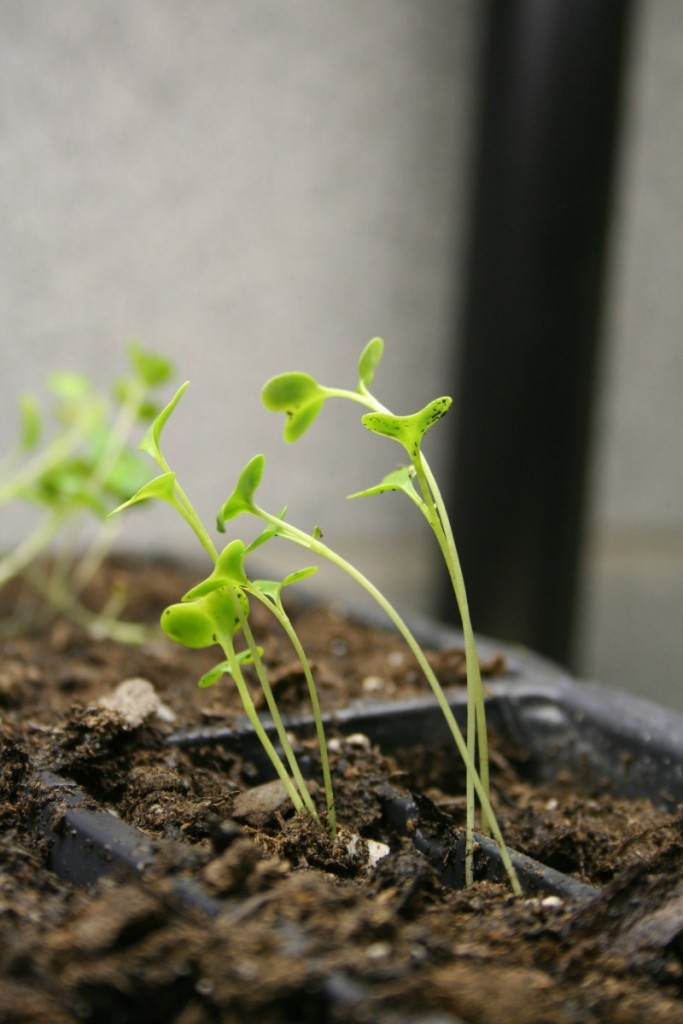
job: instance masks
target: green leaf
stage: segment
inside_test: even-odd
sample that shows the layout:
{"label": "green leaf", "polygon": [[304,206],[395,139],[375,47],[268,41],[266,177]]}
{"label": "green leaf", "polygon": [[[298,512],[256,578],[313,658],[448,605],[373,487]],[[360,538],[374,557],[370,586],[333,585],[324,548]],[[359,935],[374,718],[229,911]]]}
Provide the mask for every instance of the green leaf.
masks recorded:
{"label": "green leaf", "polygon": [[27,452],[35,448],[39,441],[42,433],[42,419],[37,399],[33,395],[25,394],[20,397],[19,406],[20,432],[20,446],[23,451]]}
{"label": "green leaf", "polygon": [[41,503],[51,508],[74,511],[78,508],[87,508],[101,517],[105,517],[107,511],[103,502],[98,494],[93,492],[90,481],[91,468],[88,462],[78,458],[74,458],[45,473],[32,486],[22,493],[22,497],[28,500]]}
{"label": "green leaf", "polygon": [[416,491],[414,486],[415,468],[410,464],[395,470],[385,476],[379,484],[349,495],[349,499],[375,495],[390,492],[403,491],[416,504],[420,505],[421,500]]}
{"label": "green leaf", "polygon": [[244,568],[244,561],[246,550],[244,543],[239,539],[235,539],[226,546],[218,556],[215,572],[223,577],[229,583],[236,586],[242,586],[249,583]]}
{"label": "green leaf", "polygon": [[133,343],[129,346],[128,354],[134,368],[138,375],[147,386],[153,387],[167,382],[173,374],[175,366],[168,360],[143,349],[138,343]]}
{"label": "green leaf", "polygon": [[[230,662],[227,659],[218,663],[200,678],[197,685],[201,688],[207,688],[213,685],[225,674],[232,675],[232,670]],[[241,665],[253,663],[254,658],[253,653],[249,648],[235,653],[237,663]],[[263,648],[259,646],[256,651],[260,658],[263,654]]]}
{"label": "green leaf", "polygon": [[64,371],[58,371],[48,375],[48,387],[51,393],[62,399],[71,401],[75,399],[80,399],[91,390],[91,386],[90,382],[86,376],[80,373]]}
{"label": "green leaf", "polygon": [[309,403],[294,413],[288,415],[283,434],[284,440],[289,443],[296,441],[301,437],[318,416],[324,405],[324,399],[319,399],[318,401]]}
{"label": "green leaf", "polygon": [[275,604],[280,604],[281,592],[283,588],[307,578],[318,572],[318,566],[309,566],[293,572],[287,575],[282,581],[264,580],[253,581],[252,586],[259,590],[261,593]]}
{"label": "green leaf", "polygon": [[213,591],[193,601],[182,601],[166,608],[162,614],[161,621],[162,628],[169,637],[179,643],[190,648],[202,648],[230,641],[241,628],[241,618],[249,618],[249,604],[245,594],[230,587],[224,587]]}
{"label": "green leaf", "polygon": [[367,413],[362,418],[363,423],[371,432],[394,439],[405,448],[412,461],[418,457],[423,437],[430,428],[443,417],[450,407],[452,402],[451,397],[445,396],[434,400],[417,413],[409,416],[397,416],[390,413]]}
{"label": "green leaf", "polygon": [[108,474],[104,483],[105,489],[118,500],[127,500],[138,492],[148,482],[150,477],[149,464],[145,462],[134,452],[124,450],[118,457],[114,465]]}
{"label": "green leaf", "polygon": [[229,543],[219,555],[214,568],[210,576],[187,592],[183,597],[183,601],[193,600],[220,589],[227,587],[239,588],[248,585],[249,581],[244,570],[244,560],[247,549],[241,540],[237,539]]}
{"label": "green leaf", "polygon": [[315,419],[323,407],[328,391],[320,385],[310,375],[300,372],[290,372],[271,378],[262,389],[262,402],[269,411],[282,412],[287,416],[284,431],[284,440],[291,443],[301,437]]}
{"label": "green leaf", "polygon": [[198,687],[204,689],[208,688],[216,683],[220,679],[222,675],[230,673],[229,661],[225,660],[218,663],[200,677],[197,683]]}
{"label": "green leaf", "polygon": [[180,510],[180,506],[175,493],[176,474],[170,471],[152,479],[143,485],[132,497],[109,513],[110,517],[135,504],[150,499],[155,498],[165,501]]}
{"label": "green leaf", "polygon": [[384,344],[381,338],[373,338],[365,347],[361,355],[358,366],[358,376],[359,384],[358,389],[361,393],[368,390],[374,377],[375,371],[381,360],[383,354]]}
{"label": "green leaf", "polygon": [[310,577],[318,572],[318,566],[308,566],[294,571],[289,574],[282,580],[281,587],[288,586]]}
{"label": "green leaf", "polygon": [[[274,537],[281,535],[281,529],[274,525],[269,524],[264,529],[247,547],[246,551],[248,554]],[[277,514],[278,519],[284,520],[287,509],[287,505],[283,507]]]}
{"label": "green leaf", "polygon": [[189,380],[182,384],[173,397],[152,423],[138,446],[140,450],[144,451],[152,457],[162,469],[167,469],[167,464],[161,452],[160,445],[160,439],[163,430],[183,394],[189,385]]}
{"label": "green leaf", "polygon": [[240,475],[235,490],[219,511],[217,515],[217,528],[220,532],[225,533],[225,522],[242,514],[254,513],[257,509],[254,500],[254,495],[260,483],[265,465],[265,457],[261,454],[251,459]]}
{"label": "green leaf", "polygon": [[160,622],[161,627],[167,636],[179,644],[192,649],[203,649],[214,645],[218,643],[215,620],[210,606],[206,606],[200,601],[190,603],[178,603],[168,606],[162,614]]}

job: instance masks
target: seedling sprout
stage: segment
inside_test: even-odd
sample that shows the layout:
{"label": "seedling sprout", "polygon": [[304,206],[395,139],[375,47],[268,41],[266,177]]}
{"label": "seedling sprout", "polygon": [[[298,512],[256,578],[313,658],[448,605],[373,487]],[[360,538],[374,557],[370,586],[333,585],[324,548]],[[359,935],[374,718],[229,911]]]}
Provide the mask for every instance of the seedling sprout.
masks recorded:
{"label": "seedling sprout", "polygon": [[424,516],[437,541],[451,581],[462,624],[465,646],[468,696],[466,801],[467,807],[467,844],[466,875],[471,882],[475,816],[475,782],[470,768],[478,754],[478,770],[487,799],[482,805],[482,828],[486,832],[493,827],[487,807],[490,788],[486,718],[479,662],[461,567],[446,506],[435,478],[422,451],[424,436],[449,410],[452,400],[449,396],[438,397],[416,413],[405,416],[395,415],[369,391],[385,348],[381,339],[375,337],[364,348],[358,364],[358,382],[355,390],[324,386],[308,374],[299,372],[281,374],[269,380],[263,388],[262,399],[267,409],[286,414],[284,437],[290,443],[300,438],[317,417],[328,398],[343,398],[371,410],[362,416],[362,423],[372,433],[390,438],[400,444],[409,457],[409,464],[391,472],[375,485],[353,494],[351,498],[364,497],[397,490],[408,497]]}
{"label": "seedling sprout", "polygon": [[[134,344],[129,347],[130,372],[115,385],[113,396],[99,393],[86,375],[69,372],[53,373],[47,380],[48,398],[24,394],[19,403],[19,440],[15,449],[0,462],[0,507],[24,501],[42,509],[42,517],[34,529],[17,547],[0,557],[0,588],[20,575],[41,595],[51,615],[63,614],[98,635],[107,635],[124,642],[141,642],[147,634],[138,624],[119,621],[123,595],[116,592],[103,610],[95,614],[81,602],[82,592],[111,548],[117,532],[105,517],[113,499],[121,501],[135,493],[150,475],[144,461],[130,444],[131,436],[139,423],[149,423],[159,410],[151,398],[155,390],[173,375],[170,362]],[[84,515],[98,524],[87,546],[81,546]],[[50,567],[46,556],[58,539],[58,551]]]}
{"label": "seedling sprout", "polygon": [[[284,508],[275,514],[264,510],[255,500],[265,467],[264,455],[253,457],[241,471],[236,487],[217,515],[217,528],[224,533],[227,522],[247,513],[265,523],[262,533],[249,546],[235,539],[219,552],[161,450],[161,433],[187,387],[185,383],[153,422],[139,446],[154,459],[162,472],[114,511],[118,511],[154,497],[171,505],[185,519],[214,565],[210,574],[162,613],[161,626],[173,640],[194,649],[219,645],[226,656],[198,681],[200,686],[212,685],[224,674],[231,675],[242,701],[245,712],[296,809],[318,816],[274,700],[263,659],[249,626],[249,599],[259,601],[273,614],[290,639],[301,662],[309,688],[324,775],[328,825],[333,835],[335,827],[334,801],[321,711],[310,665],[281,600],[283,587],[312,575],[316,567],[303,568],[279,582],[253,580],[246,574],[245,559],[255,548],[276,537],[287,539],[345,572],[377,602],[405,640],[432,689],[467,770],[468,787],[479,799],[485,820],[496,841],[514,892],[522,891],[490,803],[488,785],[477,770],[474,755],[461,732],[441,686],[417,640],[397,610],[362,572],[325,544],[317,526],[310,534],[287,522]],[[419,465],[419,479],[429,484],[431,478],[420,451],[422,436],[445,412],[451,400],[443,398],[412,418],[392,418],[385,410],[371,428],[398,437]],[[294,440],[311,424],[329,394],[304,374],[291,374],[284,377],[279,397],[305,395],[288,419],[287,439]],[[287,765],[274,747],[257,714],[241,669],[244,664],[253,665],[267,703]],[[376,344],[361,359],[361,387],[367,387],[379,358]],[[436,523],[435,483],[427,501],[413,490],[412,499]],[[471,883],[472,834],[468,833],[468,879]],[[234,640],[240,634],[247,646],[238,651]],[[407,487],[410,476],[400,476],[400,487]],[[381,489],[397,489],[384,480]]]}
{"label": "seedling sprout", "polygon": [[[283,588],[306,578],[318,570],[314,566],[303,568],[278,581],[249,579],[244,564],[247,556],[272,536],[274,531],[269,527],[248,546],[236,539],[219,551],[164,455],[161,446],[162,431],[187,387],[185,382],[153,422],[139,446],[155,460],[162,473],[141,487],[135,495],[115,509],[112,515],[136,504],[155,497],[173,506],[190,527],[213,563],[211,574],[162,612],[161,625],[165,633],[176,642],[190,648],[220,647],[225,657],[199,679],[198,684],[202,688],[214,685],[224,674],[232,677],[248,719],[297,811],[305,810],[318,820],[318,814],[285,728],[271,688],[263,658],[249,624],[250,598],[261,603],[277,621],[289,639],[300,661],[309,691],[319,747],[325,788],[327,825],[333,837],[336,833],[336,818],[326,741],[314,678],[303,647],[284,608],[281,597]],[[246,664],[253,666],[271,716],[285,760],[280,757],[258,715],[242,670]],[[240,635],[247,646],[238,650],[236,640]]]}

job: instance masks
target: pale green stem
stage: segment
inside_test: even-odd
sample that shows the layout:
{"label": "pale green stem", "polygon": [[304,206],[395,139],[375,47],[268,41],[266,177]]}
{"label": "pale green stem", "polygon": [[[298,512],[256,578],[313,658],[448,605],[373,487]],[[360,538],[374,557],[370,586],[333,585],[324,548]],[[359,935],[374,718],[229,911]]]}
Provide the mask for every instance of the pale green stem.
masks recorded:
{"label": "pale green stem", "polygon": [[[277,527],[279,534],[333,563],[357,582],[379,605],[397,628],[415,657],[432,690],[446,721],[467,771],[472,776],[474,788],[499,849],[502,861],[514,892],[521,893],[521,888],[487,794],[475,766],[471,760],[467,746],[441,686],[418,643],[400,615],[386,598],[361,572],[326,545],[295,527],[253,505],[252,511],[255,515]],[[467,848],[466,865],[466,884],[472,885],[472,855],[473,849],[472,836],[467,836],[466,841]]]}
{"label": "pale green stem", "polygon": [[255,588],[248,591],[274,614],[291,642],[302,668],[307,684],[314,720],[321,761],[326,799],[328,827],[332,838],[336,838],[336,814],[331,774],[325,733],[317,690],[308,658],[291,621],[281,603],[271,601]]}
{"label": "pale green stem", "polygon": [[235,683],[247,717],[282,783],[296,811],[301,812],[305,809],[301,796],[292,782],[285,766],[267,734],[260,720],[243,677],[240,664],[235,651],[231,636],[220,627],[217,622],[217,633],[219,641],[229,663],[231,675]]}
{"label": "pale green stem", "polygon": [[[187,495],[176,478],[175,483],[175,492],[180,504],[175,507],[188,524],[214,563],[218,560],[218,551],[210,535],[206,529]],[[171,472],[171,468],[165,458],[159,452],[159,457],[156,461],[165,473]]]}
{"label": "pale green stem", "polygon": [[75,596],[80,594],[94,576],[105,560],[113,547],[114,541],[119,532],[119,528],[109,520],[105,520],[101,525],[92,543],[80,559],[73,573],[72,589]]}
{"label": "pale green stem", "polygon": [[8,581],[23,571],[49,544],[58,532],[68,515],[63,512],[58,512],[44,518],[36,529],[19,545],[11,552],[4,556],[0,562],[0,588],[4,586]]}
{"label": "pale green stem", "polygon": [[[471,760],[474,764],[478,746],[479,771],[485,791],[490,793],[487,726],[479,661],[470,616],[463,576],[447,510],[436,481],[427,461],[421,453],[412,461],[415,468],[425,504],[417,502],[435,535],[448,571],[461,620],[465,644],[468,702],[467,742]],[[330,397],[346,398],[374,411],[391,415],[390,411],[365,388],[360,393],[342,389],[325,389]],[[468,775],[466,781],[466,805],[469,825],[474,828],[474,795],[472,782]],[[482,822],[483,832],[489,831],[485,813]]]}
{"label": "pale green stem", "polygon": [[98,460],[91,478],[92,490],[97,489],[105,483],[108,476],[127,444],[134,428],[138,415],[147,391],[147,386],[140,380],[136,380],[134,394],[128,396],[119,409],[116,417],[108,433],[106,442]]}
{"label": "pale green stem", "polygon": [[256,643],[247,618],[237,598],[235,602],[241,628],[252,656],[252,660],[274,724],[279,740],[292,774],[305,806],[314,819],[319,820],[317,812],[309,791],[300,769],[290,741],[285,729]]}
{"label": "pale green stem", "polygon": [[[220,641],[231,667],[231,673],[236,685],[246,713],[273,766],[286,788],[296,810],[300,811],[306,808],[317,819],[317,813],[299,768],[284,728],[252,634],[238,600],[234,599],[241,627],[251,651],[257,673],[282,746],[300,790],[301,796],[291,780],[283,763],[263,728],[244,680],[230,638],[228,650],[225,639]],[[176,493],[180,501],[179,510],[215,564],[218,558],[218,551],[182,487],[176,482]],[[162,456],[162,468],[169,472],[170,468]]]}
{"label": "pale green stem", "polygon": [[45,596],[56,610],[67,615],[71,621],[87,630],[95,637],[106,637],[121,643],[130,644],[142,644],[149,638],[149,629],[136,623],[121,621],[117,616],[117,608],[112,608],[109,604],[100,612],[94,613],[87,609],[74,599],[67,586],[57,585],[55,579],[50,579],[47,583],[29,567],[25,574],[31,585]]}
{"label": "pale green stem", "polygon": [[82,425],[78,424],[68,431],[56,437],[47,448],[24,463],[20,470],[0,487],[0,506],[21,496],[22,492],[32,485],[46,473],[60,464],[74,451],[78,448],[88,434]]}
{"label": "pale green stem", "polygon": [[[422,459],[418,456],[413,463],[424,502],[423,512],[436,538],[452,580],[452,565],[451,556],[426,478]],[[477,710],[477,694],[467,653],[467,631],[463,623],[463,632],[465,637],[467,674],[467,725],[466,732],[468,753],[471,764],[476,764],[476,725],[478,717]],[[475,793],[471,772],[466,772],[466,818],[468,842],[473,846],[473,837],[475,825]],[[480,760],[479,769],[483,787],[489,794],[488,775],[484,775]]]}
{"label": "pale green stem", "polygon": [[[484,787],[489,791],[489,771],[488,738],[481,672],[475,637],[471,622],[464,579],[450,522],[445,505],[436,481],[426,460],[423,459],[423,466],[430,490],[434,498],[444,539],[442,550],[447,565],[462,623],[465,646],[468,691],[473,698],[476,718],[479,770]],[[487,831],[487,823],[484,815],[483,828]]]}
{"label": "pale green stem", "polygon": [[[128,443],[147,392],[147,386],[140,380],[136,380],[133,393],[129,395],[119,409],[116,417],[108,434],[106,442],[89,480],[89,492],[96,496],[106,482],[108,476]],[[111,549],[116,532],[113,528],[113,524],[105,522],[89,549],[83,554],[74,569],[72,586],[75,594],[80,593],[96,573]]]}

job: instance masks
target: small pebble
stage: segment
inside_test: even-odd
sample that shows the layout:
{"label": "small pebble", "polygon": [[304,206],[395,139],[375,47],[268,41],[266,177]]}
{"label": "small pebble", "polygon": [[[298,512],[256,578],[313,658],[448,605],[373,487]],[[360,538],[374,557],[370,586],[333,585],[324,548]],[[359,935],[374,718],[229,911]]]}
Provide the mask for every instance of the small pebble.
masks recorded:
{"label": "small pebble", "polygon": [[121,682],[111,694],[100,699],[99,707],[118,713],[129,728],[137,728],[148,718],[155,716],[167,722],[172,722],[175,718],[174,712],[161,701],[152,683],[141,677],[136,677]]}
{"label": "small pebble", "polygon": [[371,675],[364,678],[362,682],[362,688],[365,693],[375,693],[384,690],[385,686],[385,680],[381,677],[375,675]]}
{"label": "small pebble", "polygon": [[555,895],[549,895],[541,900],[541,906],[546,907],[555,908],[563,906],[563,900],[559,896]]}

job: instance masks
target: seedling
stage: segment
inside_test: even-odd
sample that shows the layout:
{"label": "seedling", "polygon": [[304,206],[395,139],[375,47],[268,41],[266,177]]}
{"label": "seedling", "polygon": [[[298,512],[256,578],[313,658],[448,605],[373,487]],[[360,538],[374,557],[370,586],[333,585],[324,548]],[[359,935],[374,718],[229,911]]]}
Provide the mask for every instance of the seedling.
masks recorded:
{"label": "seedling", "polygon": [[[48,399],[23,395],[19,409],[20,438],[16,447],[0,464],[0,507],[23,500],[44,510],[38,525],[15,549],[0,558],[0,588],[21,574],[42,596],[49,615],[63,614],[98,635],[107,635],[125,642],[141,642],[147,633],[137,624],[119,621],[123,595],[117,593],[99,614],[88,610],[80,600],[82,592],[112,546],[116,532],[105,518],[112,501],[127,499],[150,477],[147,466],[129,442],[138,422],[149,423],[159,410],[150,399],[154,390],[168,380],[173,370],[169,362],[134,345],[129,348],[130,373],[115,385],[113,399],[97,392],[92,383],[82,374],[64,372],[52,374],[47,381]],[[84,517],[95,518],[98,527],[85,549],[80,543]],[[57,539],[59,549],[49,569],[46,555]]]}
{"label": "seedling", "polygon": [[[282,511],[276,514],[270,513],[257,504],[255,495],[264,471],[265,457],[259,454],[249,462],[240,475],[236,488],[218,514],[218,528],[224,531],[226,522],[243,514],[250,514],[266,523],[265,534],[284,538],[310,551],[314,556],[324,558],[349,576],[366,591],[382,609],[401,635],[414,656],[438,703],[466,769],[468,779],[479,800],[491,833],[499,848],[502,860],[514,892],[520,893],[521,889],[491,805],[488,789],[482,780],[444,692],[419,643],[401,615],[382,593],[362,572],[322,541],[320,532],[317,528],[310,534],[287,522]],[[466,883],[473,884],[472,865],[474,841],[468,832],[466,855]]]}
{"label": "seedling", "polygon": [[[325,733],[315,682],[307,656],[282,602],[282,589],[314,574],[318,567],[306,567],[290,574],[281,581],[253,580],[248,577],[244,564],[246,556],[270,538],[275,532],[269,527],[247,547],[241,540],[233,540],[220,553],[161,450],[162,431],[187,387],[186,382],[151,425],[139,447],[153,458],[162,472],[116,509],[112,515],[138,503],[155,498],[170,504],[188,524],[213,563],[211,574],[181,597],[179,602],[166,608],[161,617],[162,630],[174,641],[190,648],[220,647],[225,657],[199,679],[198,686],[209,687],[226,674],[232,677],[248,718],[296,810],[307,810],[315,819],[319,817],[277,707],[264,661],[249,624],[250,598],[265,606],[287,635],[300,662],[308,687],[319,746],[325,789],[327,825],[332,836],[336,836],[336,819]],[[253,667],[265,698],[285,760],[280,757],[258,715],[243,673],[243,666],[248,664]],[[238,650],[235,642],[241,637],[245,646]]]}
{"label": "seedling", "polygon": [[[441,686],[414,635],[394,607],[364,574],[323,542],[317,527],[311,535],[287,522],[284,509],[272,514],[258,505],[255,496],[265,468],[265,457],[259,454],[244,467],[234,490],[217,515],[217,527],[223,533],[227,522],[244,514],[254,516],[266,525],[251,546],[235,539],[219,552],[161,450],[161,433],[185,390],[185,383],[151,426],[139,446],[155,460],[162,472],[114,512],[155,497],[171,505],[187,522],[214,565],[210,575],[162,613],[161,626],[172,639],[192,649],[219,645],[226,657],[200,679],[199,685],[210,685],[226,673],[232,675],[247,716],[297,810],[315,811],[269,686],[262,655],[249,628],[249,598],[256,599],[269,608],[289,636],[304,668],[315,718],[325,781],[328,821],[334,831],[334,807],[322,718],[310,665],[280,600],[284,586],[310,575],[316,568],[303,569],[279,583],[250,580],[244,566],[245,558],[255,548],[276,537],[287,539],[335,565],[358,583],[378,603],[401,634],[416,659],[438,701],[497,844],[514,892],[522,891],[493,812],[487,792]],[[290,772],[273,746],[259,718],[243,676],[242,665],[253,664],[267,702]],[[234,642],[240,633],[247,646],[238,652]]]}
{"label": "seedling", "polygon": [[[487,832],[493,824],[486,806],[489,796],[488,740],[481,674],[462,571],[447,510],[436,480],[422,451],[424,436],[449,410],[452,400],[447,396],[437,398],[416,413],[406,416],[395,415],[372,394],[370,387],[383,354],[383,341],[376,337],[365,346],[358,363],[358,381],[355,390],[324,386],[307,373],[291,372],[276,376],[267,382],[262,393],[262,401],[268,410],[286,413],[284,439],[290,443],[300,438],[317,417],[328,398],[343,398],[371,410],[362,416],[363,425],[373,433],[392,439],[401,445],[410,460],[409,464],[391,472],[377,484],[349,496],[354,499],[396,490],[407,496],[424,516],[437,541],[450,578],[461,619],[465,644],[468,695],[467,764],[474,765],[478,754],[478,770],[487,800],[482,805],[482,828]],[[467,877],[471,879],[475,816],[475,785],[473,772],[468,771],[466,786],[467,821]]]}

